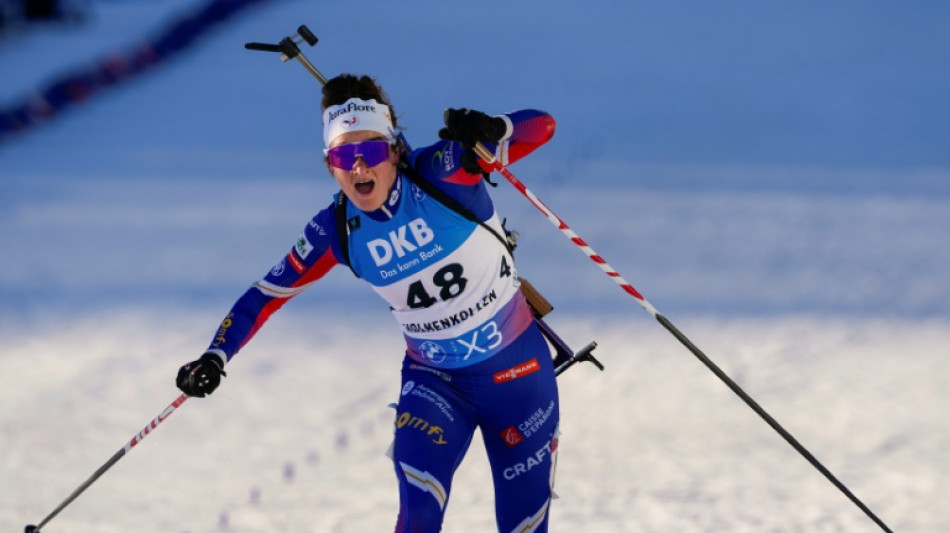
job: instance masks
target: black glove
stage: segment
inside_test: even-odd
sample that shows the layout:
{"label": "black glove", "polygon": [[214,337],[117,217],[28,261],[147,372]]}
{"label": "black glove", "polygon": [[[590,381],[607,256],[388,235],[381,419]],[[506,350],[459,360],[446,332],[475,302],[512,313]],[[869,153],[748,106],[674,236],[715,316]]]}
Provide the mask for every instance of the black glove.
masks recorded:
{"label": "black glove", "polygon": [[478,154],[471,150],[464,150],[460,157],[460,163],[464,170],[470,174],[483,174],[486,180],[489,174],[480,166]]}
{"label": "black glove", "polygon": [[501,118],[489,116],[479,111],[462,108],[463,109],[448,109],[444,112],[443,119],[446,127],[439,130],[439,138],[446,140],[455,140],[465,148],[472,149],[477,142],[490,143],[495,144],[503,137],[507,130],[506,122]]}
{"label": "black glove", "polygon": [[496,144],[505,134],[507,130],[507,126],[504,120],[498,117],[491,117],[479,111],[464,108],[460,109],[447,109],[444,113],[443,120],[446,126],[438,131],[440,139],[457,141],[465,150],[460,157],[461,164],[466,171],[472,174],[485,173],[478,163],[478,158],[472,150],[477,142]]}
{"label": "black glove", "polygon": [[223,369],[225,363],[216,353],[206,352],[197,360],[184,365],[180,368],[176,380],[177,387],[188,396],[195,397],[204,397],[211,394],[219,385],[222,376],[227,376]]}

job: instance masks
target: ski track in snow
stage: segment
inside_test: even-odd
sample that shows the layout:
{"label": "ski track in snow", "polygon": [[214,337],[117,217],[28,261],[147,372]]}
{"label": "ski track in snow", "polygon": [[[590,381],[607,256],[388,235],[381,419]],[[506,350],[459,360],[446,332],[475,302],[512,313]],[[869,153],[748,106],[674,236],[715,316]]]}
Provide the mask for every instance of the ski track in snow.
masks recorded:
{"label": "ski track in snow", "polygon": [[[229,366],[229,377],[211,399],[190,399],[52,522],[49,531],[240,532],[307,531],[363,532],[391,530],[396,511],[395,478],[384,452],[391,440],[392,412],[386,405],[398,397],[399,339],[394,327],[372,332],[326,315],[289,311],[278,315]],[[606,373],[584,364],[562,375],[562,433],[551,531],[875,531],[877,527],[649,317],[614,320],[552,315],[552,322],[574,347],[595,339]],[[897,532],[947,531],[950,521],[938,503],[950,478],[945,455],[950,436],[941,414],[950,408],[948,330],[940,321],[819,319],[786,317],[778,319],[689,319],[678,325],[715,361]],[[215,312],[163,313],[134,310],[2,327],[3,372],[0,381],[2,443],[0,527],[11,532],[44,516],[175,398],[173,374],[184,356],[200,346]],[[445,531],[493,531],[491,483],[480,439],[476,440],[456,476]],[[315,342],[310,331],[330,338]]]}

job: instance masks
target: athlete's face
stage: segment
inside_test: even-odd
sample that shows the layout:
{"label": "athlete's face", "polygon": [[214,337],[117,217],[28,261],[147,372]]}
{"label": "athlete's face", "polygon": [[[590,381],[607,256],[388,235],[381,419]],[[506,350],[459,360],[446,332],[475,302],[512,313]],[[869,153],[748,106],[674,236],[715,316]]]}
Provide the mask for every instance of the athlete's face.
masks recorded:
{"label": "athlete's face", "polygon": [[[387,199],[396,177],[396,164],[398,160],[395,150],[390,147],[388,159],[370,168],[362,157],[357,158],[352,170],[346,170],[334,167],[328,163],[328,169],[334,177],[345,195],[356,207],[363,211],[373,211],[382,206]],[[370,131],[355,131],[342,134],[332,141],[330,148],[341,145],[371,140],[385,140],[378,132]]]}

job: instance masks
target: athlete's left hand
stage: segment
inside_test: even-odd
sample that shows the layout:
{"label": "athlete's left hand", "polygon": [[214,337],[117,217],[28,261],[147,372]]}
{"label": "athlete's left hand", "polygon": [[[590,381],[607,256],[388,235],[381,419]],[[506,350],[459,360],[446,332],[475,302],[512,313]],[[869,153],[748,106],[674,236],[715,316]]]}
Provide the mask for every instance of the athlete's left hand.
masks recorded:
{"label": "athlete's left hand", "polygon": [[446,140],[453,140],[459,142],[465,149],[472,149],[477,142],[490,143],[495,144],[506,134],[507,128],[505,121],[499,117],[491,117],[479,111],[462,108],[460,109],[448,109],[444,112],[443,119],[446,127],[439,130],[439,138]]}
{"label": "athlete's left hand", "polygon": [[438,131],[440,139],[456,141],[466,149],[461,155],[460,160],[462,166],[469,174],[486,174],[484,169],[479,165],[478,158],[472,150],[477,142],[496,144],[507,132],[507,126],[504,120],[498,117],[490,117],[483,112],[462,108],[460,109],[448,109],[444,112],[443,119],[446,126]]}

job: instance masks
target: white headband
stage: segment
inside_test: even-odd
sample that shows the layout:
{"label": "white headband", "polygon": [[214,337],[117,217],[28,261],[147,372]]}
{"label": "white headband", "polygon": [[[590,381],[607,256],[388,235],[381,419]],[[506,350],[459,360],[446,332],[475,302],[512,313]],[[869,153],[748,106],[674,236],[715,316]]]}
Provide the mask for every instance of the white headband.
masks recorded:
{"label": "white headband", "polygon": [[341,105],[334,105],[327,108],[323,113],[324,139],[325,147],[329,148],[332,141],[342,134],[351,131],[371,131],[378,132],[389,140],[393,141],[393,124],[389,105],[379,103],[375,100],[363,100],[355,97],[349,99]]}

